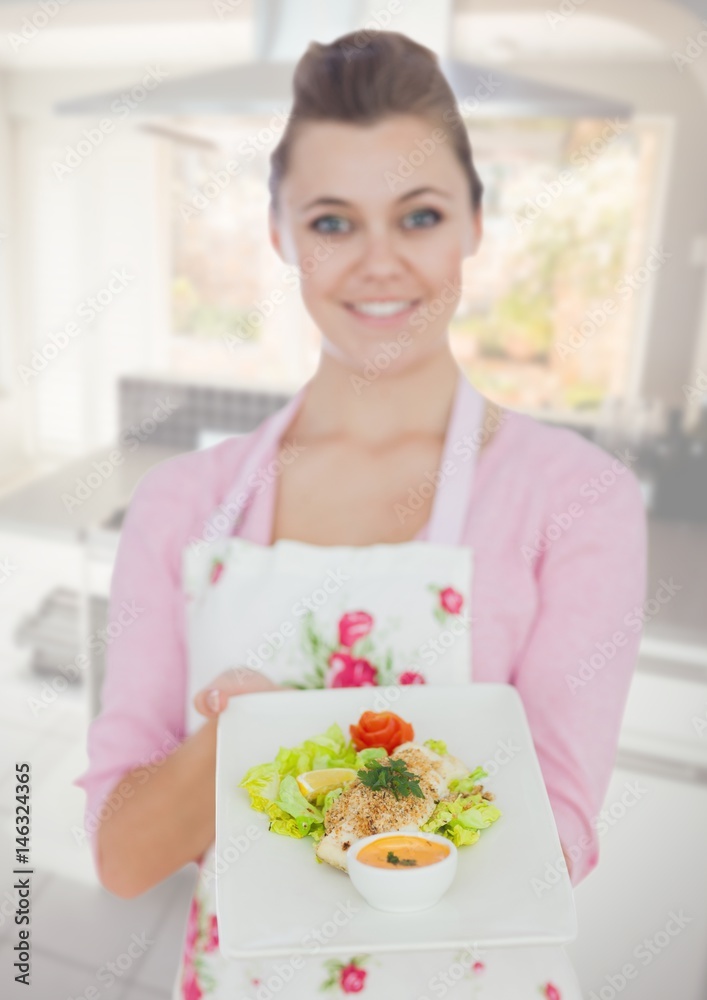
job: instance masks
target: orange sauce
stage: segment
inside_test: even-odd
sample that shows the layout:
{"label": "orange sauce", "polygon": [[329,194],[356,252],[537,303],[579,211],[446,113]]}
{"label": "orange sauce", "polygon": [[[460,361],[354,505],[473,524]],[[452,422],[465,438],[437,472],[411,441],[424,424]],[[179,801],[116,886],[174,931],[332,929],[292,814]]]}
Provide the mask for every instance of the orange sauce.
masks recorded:
{"label": "orange sauce", "polygon": [[[363,863],[375,867],[400,870],[409,870],[433,864],[444,860],[450,853],[450,847],[430,840],[402,835],[392,835],[377,840],[363,847],[357,854],[357,859]],[[393,860],[393,856],[398,859],[397,863]]]}

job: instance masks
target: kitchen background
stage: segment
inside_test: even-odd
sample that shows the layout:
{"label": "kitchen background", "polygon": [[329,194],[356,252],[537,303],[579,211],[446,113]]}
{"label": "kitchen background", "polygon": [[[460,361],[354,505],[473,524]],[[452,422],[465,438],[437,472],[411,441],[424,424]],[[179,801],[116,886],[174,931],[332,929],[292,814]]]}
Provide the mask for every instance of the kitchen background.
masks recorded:
{"label": "kitchen background", "polygon": [[[572,426],[611,451],[628,449],[650,512],[650,572],[643,641],[601,826],[602,865],[576,891],[580,933],[569,949],[588,997],[707,999],[707,141],[707,4],[698,0],[392,0],[327,3],[310,0],[12,0],[0,4],[0,707],[2,752],[0,849],[9,859],[14,760],[33,762],[34,997],[91,997],[90,987],[113,1000],[169,997],[195,872],[189,867],[135,901],[114,899],[98,885],[81,831],[85,796],[71,781],[84,770],[86,726],[98,707],[105,649],[124,627],[107,621],[106,600],[122,515],[139,476],[162,458],[253,428],[314,371],[318,334],[300,304],[296,281],[270,248],[266,230],[268,156],[284,128],[291,66],[311,38],[326,41],[354,27],[389,27],[421,40],[445,57],[486,189],[484,244],[465,272],[463,298],[452,329],[455,352],[470,379],[492,399],[545,420]],[[5,867],[0,886],[0,960],[3,996],[11,996],[10,874]],[[134,932],[155,941],[107,986],[96,977],[104,962],[123,956]],[[619,990],[621,969],[646,939],[653,943],[650,964]],[[671,914],[682,910],[690,920],[676,937],[663,933]]]}

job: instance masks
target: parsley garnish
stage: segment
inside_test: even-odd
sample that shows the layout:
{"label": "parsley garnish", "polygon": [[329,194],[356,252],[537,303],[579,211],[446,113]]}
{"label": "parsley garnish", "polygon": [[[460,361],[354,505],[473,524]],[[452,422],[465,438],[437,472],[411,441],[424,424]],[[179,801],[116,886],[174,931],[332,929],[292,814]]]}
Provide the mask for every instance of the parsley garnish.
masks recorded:
{"label": "parsley garnish", "polygon": [[411,795],[422,798],[425,796],[419,785],[419,776],[407,770],[407,766],[404,760],[391,758],[387,764],[376,760],[367,761],[365,770],[358,770],[357,774],[362,783],[373,790],[389,789],[397,799]]}
{"label": "parsley garnish", "polygon": [[406,859],[400,859],[391,849],[387,855],[387,862],[394,865],[413,866],[417,865],[417,860],[412,858]]}

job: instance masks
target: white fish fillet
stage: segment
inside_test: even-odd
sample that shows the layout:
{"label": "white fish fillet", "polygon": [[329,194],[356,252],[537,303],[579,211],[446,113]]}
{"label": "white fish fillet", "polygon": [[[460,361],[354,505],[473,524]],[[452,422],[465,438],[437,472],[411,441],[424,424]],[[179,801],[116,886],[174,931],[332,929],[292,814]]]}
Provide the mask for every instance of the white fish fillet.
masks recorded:
{"label": "white fish fillet", "polygon": [[325,817],[325,835],[316,846],[316,854],[323,861],[346,872],[346,852],[355,840],[377,833],[419,830],[432,814],[438,802],[448,793],[450,780],[469,774],[469,769],[462,761],[450,755],[441,755],[420,744],[408,742],[397,747],[391,757],[405,760],[408,770],[419,776],[423,798],[411,795],[397,799],[389,789],[372,790],[358,779],[349,784],[328,810]]}

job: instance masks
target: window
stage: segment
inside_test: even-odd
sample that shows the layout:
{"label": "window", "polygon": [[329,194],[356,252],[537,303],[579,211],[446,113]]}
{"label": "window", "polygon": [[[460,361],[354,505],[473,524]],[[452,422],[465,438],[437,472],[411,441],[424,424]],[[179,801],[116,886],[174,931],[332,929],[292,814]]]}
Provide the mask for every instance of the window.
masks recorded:
{"label": "window", "polygon": [[629,125],[587,119],[575,121],[532,119],[475,122],[469,130],[475,157],[486,186],[484,202],[485,233],[478,255],[466,262],[463,299],[451,329],[455,353],[471,379],[489,397],[520,410],[547,408],[557,411],[598,407],[607,396],[622,396],[626,390],[640,318],[637,308],[639,293],[655,276],[647,244],[660,162],[667,139],[660,125],[636,122]]}
{"label": "window", "polygon": [[281,134],[272,127],[273,115],[258,117],[190,120],[186,125],[183,139],[172,144],[172,313],[173,333],[172,364],[175,369],[192,375],[203,371],[239,381],[281,388],[298,385],[312,373],[317,353],[317,333],[309,328],[292,270],[282,263],[270,243],[268,232],[268,189],[269,157]]}

